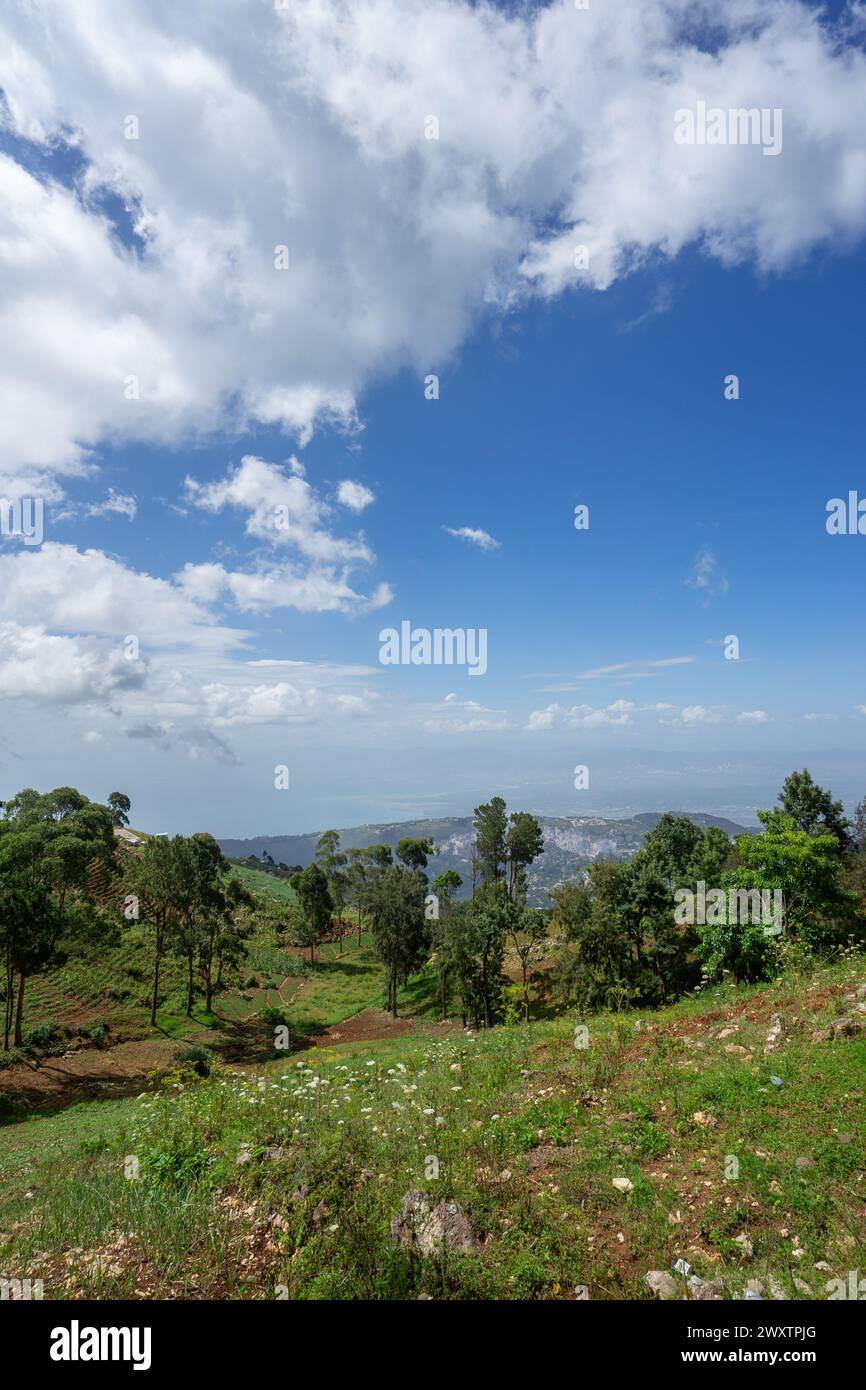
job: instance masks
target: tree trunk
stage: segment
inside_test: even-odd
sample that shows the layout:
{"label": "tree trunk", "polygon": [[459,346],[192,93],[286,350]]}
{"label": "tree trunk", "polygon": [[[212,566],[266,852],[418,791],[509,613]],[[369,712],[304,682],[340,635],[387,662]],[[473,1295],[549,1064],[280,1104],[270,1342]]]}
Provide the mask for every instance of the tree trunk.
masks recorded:
{"label": "tree trunk", "polygon": [[397,1019],[397,981],[396,977],[397,973],[396,961],[392,966],[392,972],[390,985],[391,997],[391,1006],[392,1018]]}
{"label": "tree trunk", "polygon": [[4,1040],[4,1050],[9,1051],[10,1032],[12,1024],[14,989],[14,975],[10,961],[7,961],[6,980],[6,994]]}
{"label": "tree trunk", "polygon": [[188,971],[187,998],[186,1013],[189,1018],[192,1014],[193,990],[193,954],[191,950],[188,953]]}
{"label": "tree trunk", "polygon": [[161,951],[161,947],[157,943],[155,958],[153,984],[150,1021],[152,1027],[156,1025],[156,1018],[159,982],[159,974]]}
{"label": "tree trunk", "polygon": [[487,957],[486,951],[482,958],[482,987],[484,1018],[484,1025],[487,1030],[491,1027],[488,983],[487,966]]}
{"label": "tree trunk", "polygon": [[23,1045],[22,1027],[23,1013],[23,1007],[25,984],[25,976],[23,972],[20,975],[15,1021],[14,1040],[14,1044],[17,1048]]}

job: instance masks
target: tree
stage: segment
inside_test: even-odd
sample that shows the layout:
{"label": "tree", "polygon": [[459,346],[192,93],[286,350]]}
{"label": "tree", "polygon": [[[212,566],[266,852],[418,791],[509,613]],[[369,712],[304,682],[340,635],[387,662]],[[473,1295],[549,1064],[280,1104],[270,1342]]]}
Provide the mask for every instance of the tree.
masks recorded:
{"label": "tree", "polygon": [[369,865],[369,861],[364,850],[359,848],[351,848],[348,853],[347,885],[346,889],[347,901],[355,906],[357,914],[358,945],[361,946],[362,922],[362,913],[365,901],[365,894]]}
{"label": "tree", "polygon": [[194,979],[196,960],[203,971],[208,1011],[212,999],[211,965],[219,932],[227,926],[231,909],[239,905],[247,895],[235,890],[229,895],[224,879],[230,867],[214,837],[206,832],[200,832],[189,838],[177,837],[173,842],[177,856],[177,878],[179,894],[174,906],[176,921],[173,936],[187,966],[186,1014],[191,1017],[194,992]]}
{"label": "tree", "polygon": [[304,916],[303,921],[304,940],[299,944],[309,945],[311,964],[315,959],[315,946],[326,935],[330,922],[332,906],[326,875],[320,866],[314,862],[290,880],[292,886],[298,895]]}
{"label": "tree", "polygon": [[631,861],[643,864],[658,877],[666,881],[671,889],[702,879],[709,884],[717,884],[722,867],[731,855],[731,844],[725,832],[719,827],[709,827],[704,831],[688,817],[679,817],[666,812],[646,837],[643,846],[636,853]]}
{"label": "tree", "polygon": [[[781,891],[783,906],[782,928],[816,954],[827,954],[832,947],[843,944],[856,929],[856,895],[841,886],[841,866],[835,834],[813,834],[799,827],[793,817],[778,809],[757,812],[764,830],[761,834],[746,833],[736,838],[739,866],[724,876],[723,887],[746,892]],[[772,958],[774,937],[769,934],[763,922],[731,920],[732,913],[724,912],[723,919],[698,926],[698,954],[710,975],[729,969],[737,980],[754,981],[766,976]]]}
{"label": "tree", "polygon": [[430,857],[438,852],[434,847],[434,843],[431,837],[414,839],[407,836],[398,841],[395,850],[397,859],[409,869],[422,875],[426,881],[426,876],[423,872],[426,868]]}
{"label": "tree", "polygon": [[243,909],[253,909],[256,900],[238,878],[226,876],[230,867],[224,858],[217,843],[210,835],[203,834],[192,837],[205,846],[211,857],[213,866],[209,876],[209,890],[200,903],[201,916],[198,935],[199,957],[199,968],[204,986],[206,1011],[211,1011],[214,986],[213,967],[216,961],[220,979],[225,963],[239,964],[243,957],[243,944],[247,933],[242,920]]}
{"label": "tree", "polygon": [[0,876],[0,948],[3,953],[6,996],[4,1035],[4,1050],[8,1050],[12,1022],[16,974],[18,978],[17,1002],[14,1006],[14,1046],[22,1046],[23,1005],[26,980],[51,964],[55,956],[57,941],[63,925],[63,916],[45,886],[28,882],[25,875],[15,876],[5,873]]}
{"label": "tree", "polygon": [[431,940],[437,972],[440,1009],[440,1018],[445,1019],[447,1015],[450,981],[453,963],[449,953],[448,944],[447,923],[453,912],[452,898],[462,885],[462,878],[455,870],[449,869],[438,875],[431,884],[431,891],[435,895],[437,906],[437,913],[431,920]]}
{"label": "tree", "polygon": [[401,866],[391,864],[374,875],[368,891],[368,909],[370,916],[375,950],[387,968],[387,1006],[393,1017],[397,1018],[397,989],[423,963],[430,944],[429,926],[425,916],[425,884],[420,875]]}
{"label": "tree", "polygon": [[511,814],[509,826],[506,836],[506,849],[508,860],[508,891],[511,898],[525,902],[526,890],[526,869],[544,850],[544,839],[540,824],[534,816],[527,812],[516,812]]}
{"label": "tree", "polygon": [[503,798],[494,796],[489,803],[477,806],[474,812],[475,850],[482,886],[499,883],[503,878],[508,854],[506,841],[507,827],[506,804]]}
{"label": "tree", "polygon": [[187,865],[182,836],[170,838],[155,838],[147,840],[139,853],[130,859],[126,872],[127,887],[136,899],[141,920],[150,926],[153,934],[153,967],[150,1022],[155,1027],[159,993],[160,967],[174,931],[178,929],[188,896],[184,875]]}
{"label": "tree", "polygon": [[506,909],[505,923],[507,932],[520,962],[522,974],[523,1002],[525,1022],[529,1020],[529,996],[528,983],[530,966],[540,960],[547,934],[547,925],[544,914],[537,909],[531,909],[517,903],[509,902]]}
{"label": "tree", "polygon": [[[348,893],[348,878],[344,871],[347,863],[347,856],[339,851],[340,837],[337,830],[329,830],[322,833],[318,839],[315,854],[315,861],[325,874],[334,911],[340,916]],[[342,922],[340,932],[340,952],[343,948]]]}
{"label": "tree", "polygon": [[842,802],[833,800],[832,793],[816,784],[807,769],[792,772],[786,779],[778,799],[784,812],[791,817],[797,829],[811,835],[831,834],[835,837],[841,850],[846,850],[851,846],[850,828],[851,824],[845,816]]}
{"label": "tree", "polygon": [[633,937],[623,909],[625,865],[597,859],[588,869],[585,880],[561,885],[551,892],[555,905],[550,926],[563,937],[554,969],[555,988],[563,1000],[586,1011],[606,1009],[624,999],[636,1002],[641,996],[641,973],[644,968],[636,958]]}
{"label": "tree", "polygon": [[49,967],[57,957],[61,936],[69,921],[68,905],[73,898],[88,901],[90,873],[98,868],[113,873],[115,848],[109,808],[93,803],[74,788],[61,787],[44,794],[27,787],[5,803],[0,828],[0,898],[4,903],[3,949],[7,973],[7,1025],[16,975],[18,979],[15,1031],[16,1046],[21,1042],[24,994],[27,979]]}
{"label": "tree", "polygon": [[502,967],[505,950],[505,936],[508,918],[508,901],[501,890],[502,884],[490,883],[480,889],[474,898],[462,906],[461,921],[463,926],[461,950],[472,966],[467,978],[473,983],[478,1007],[476,1011],[476,1022],[489,1029],[499,1014],[503,982]]}
{"label": "tree", "polygon": [[[631,944],[633,956],[629,974],[639,988],[641,1003],[664,1003],[696,982],[697,973],[693,953],[697,939],[692,926],[677,924],[673,910],[671,881],[660,875],[649,857],[644,858],[640,850],[629,862],[621,866],[619,875],[618,908],[620,919]],[[710,881],[718,881],[715,875]]]}
{"label": "tree", "polygon": [[131,802],[129,797],[122,793],[116,791],[109,794],[106,802],[111,815],[113,826],[118,827],[128,826],[129,822],[128,814],[131,808]]}

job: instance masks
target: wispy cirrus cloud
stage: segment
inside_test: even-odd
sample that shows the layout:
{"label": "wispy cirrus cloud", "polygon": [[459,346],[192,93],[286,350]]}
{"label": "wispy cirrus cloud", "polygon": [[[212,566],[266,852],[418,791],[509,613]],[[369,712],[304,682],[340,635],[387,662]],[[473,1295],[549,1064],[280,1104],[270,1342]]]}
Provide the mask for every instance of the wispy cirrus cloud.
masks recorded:
{"label": "wispy cirrus cloud", "polygon": [[564,683],[539,687],[545,693],[562,693],[579,689],[583,682],[610,680],[614,683],[627,684],[635,680],[649,678],[668,668],[692,665],[697,659],[693,654],[655,659],[639,659],[611,664],[588,669],[574,674]]}

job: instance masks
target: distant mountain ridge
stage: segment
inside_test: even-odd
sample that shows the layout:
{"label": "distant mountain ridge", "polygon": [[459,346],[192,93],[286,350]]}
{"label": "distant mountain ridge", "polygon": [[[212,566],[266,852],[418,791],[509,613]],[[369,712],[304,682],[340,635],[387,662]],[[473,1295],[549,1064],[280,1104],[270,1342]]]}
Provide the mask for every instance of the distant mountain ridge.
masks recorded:
{"label": "distant mountain ridge", "polygon": [[[550,888],[570,878],[597,858],[627,859],[642,845],[645,837],[661,818],[661,812],[645,812],[623,820],[599,816],[537,817],[544,836],[545,852],[529,869],[529,901],[536,906],[545,905]],[[474,836],[472,816],[362,825],[340,830],[341,849],[362,848],[374,843],[386,843],[393,847],[403,837],[431,837],[440,851],[430,867],[430,877],[452,868],[464,879],[460,896],[467,895],[471,887],[471,853]],[[267,852],[278,862],[305,866],[312,861],[320,832],[308,834],[218,840],[225,855],[240,858]],[[747,828],[730,820],[704,813],[672,812],[686,817],[703,829],[713,825],[722,829],[731,838]]]}

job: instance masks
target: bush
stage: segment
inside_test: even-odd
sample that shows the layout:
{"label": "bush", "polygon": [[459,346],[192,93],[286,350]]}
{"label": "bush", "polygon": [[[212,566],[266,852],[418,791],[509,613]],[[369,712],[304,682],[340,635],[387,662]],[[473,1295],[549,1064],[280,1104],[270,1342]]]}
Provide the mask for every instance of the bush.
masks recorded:
{"label": "bush", "polygon": [[213,1056],[208,1048],[202,1045],[194,1044],[179,1053],[177,1060],[182,1063],[192,1066],[193,1070],[202,1078],[209,1076],[213,1065]]}
{"label": "bush", "polygon": [[42,1048],[46,1047],[59,1036],[59,1030],[57,1024],[53,1021],[49,1021],[36,1026],[27,1032],[24,1038],[24,1048]]}
{"label": "bush", "polygon": [[259,1011],[258,1016],[262,1021],[272,1027],[281,1026],[288,1026],[289,1020],[284,1010],[276,1006],[269,1006]]}

